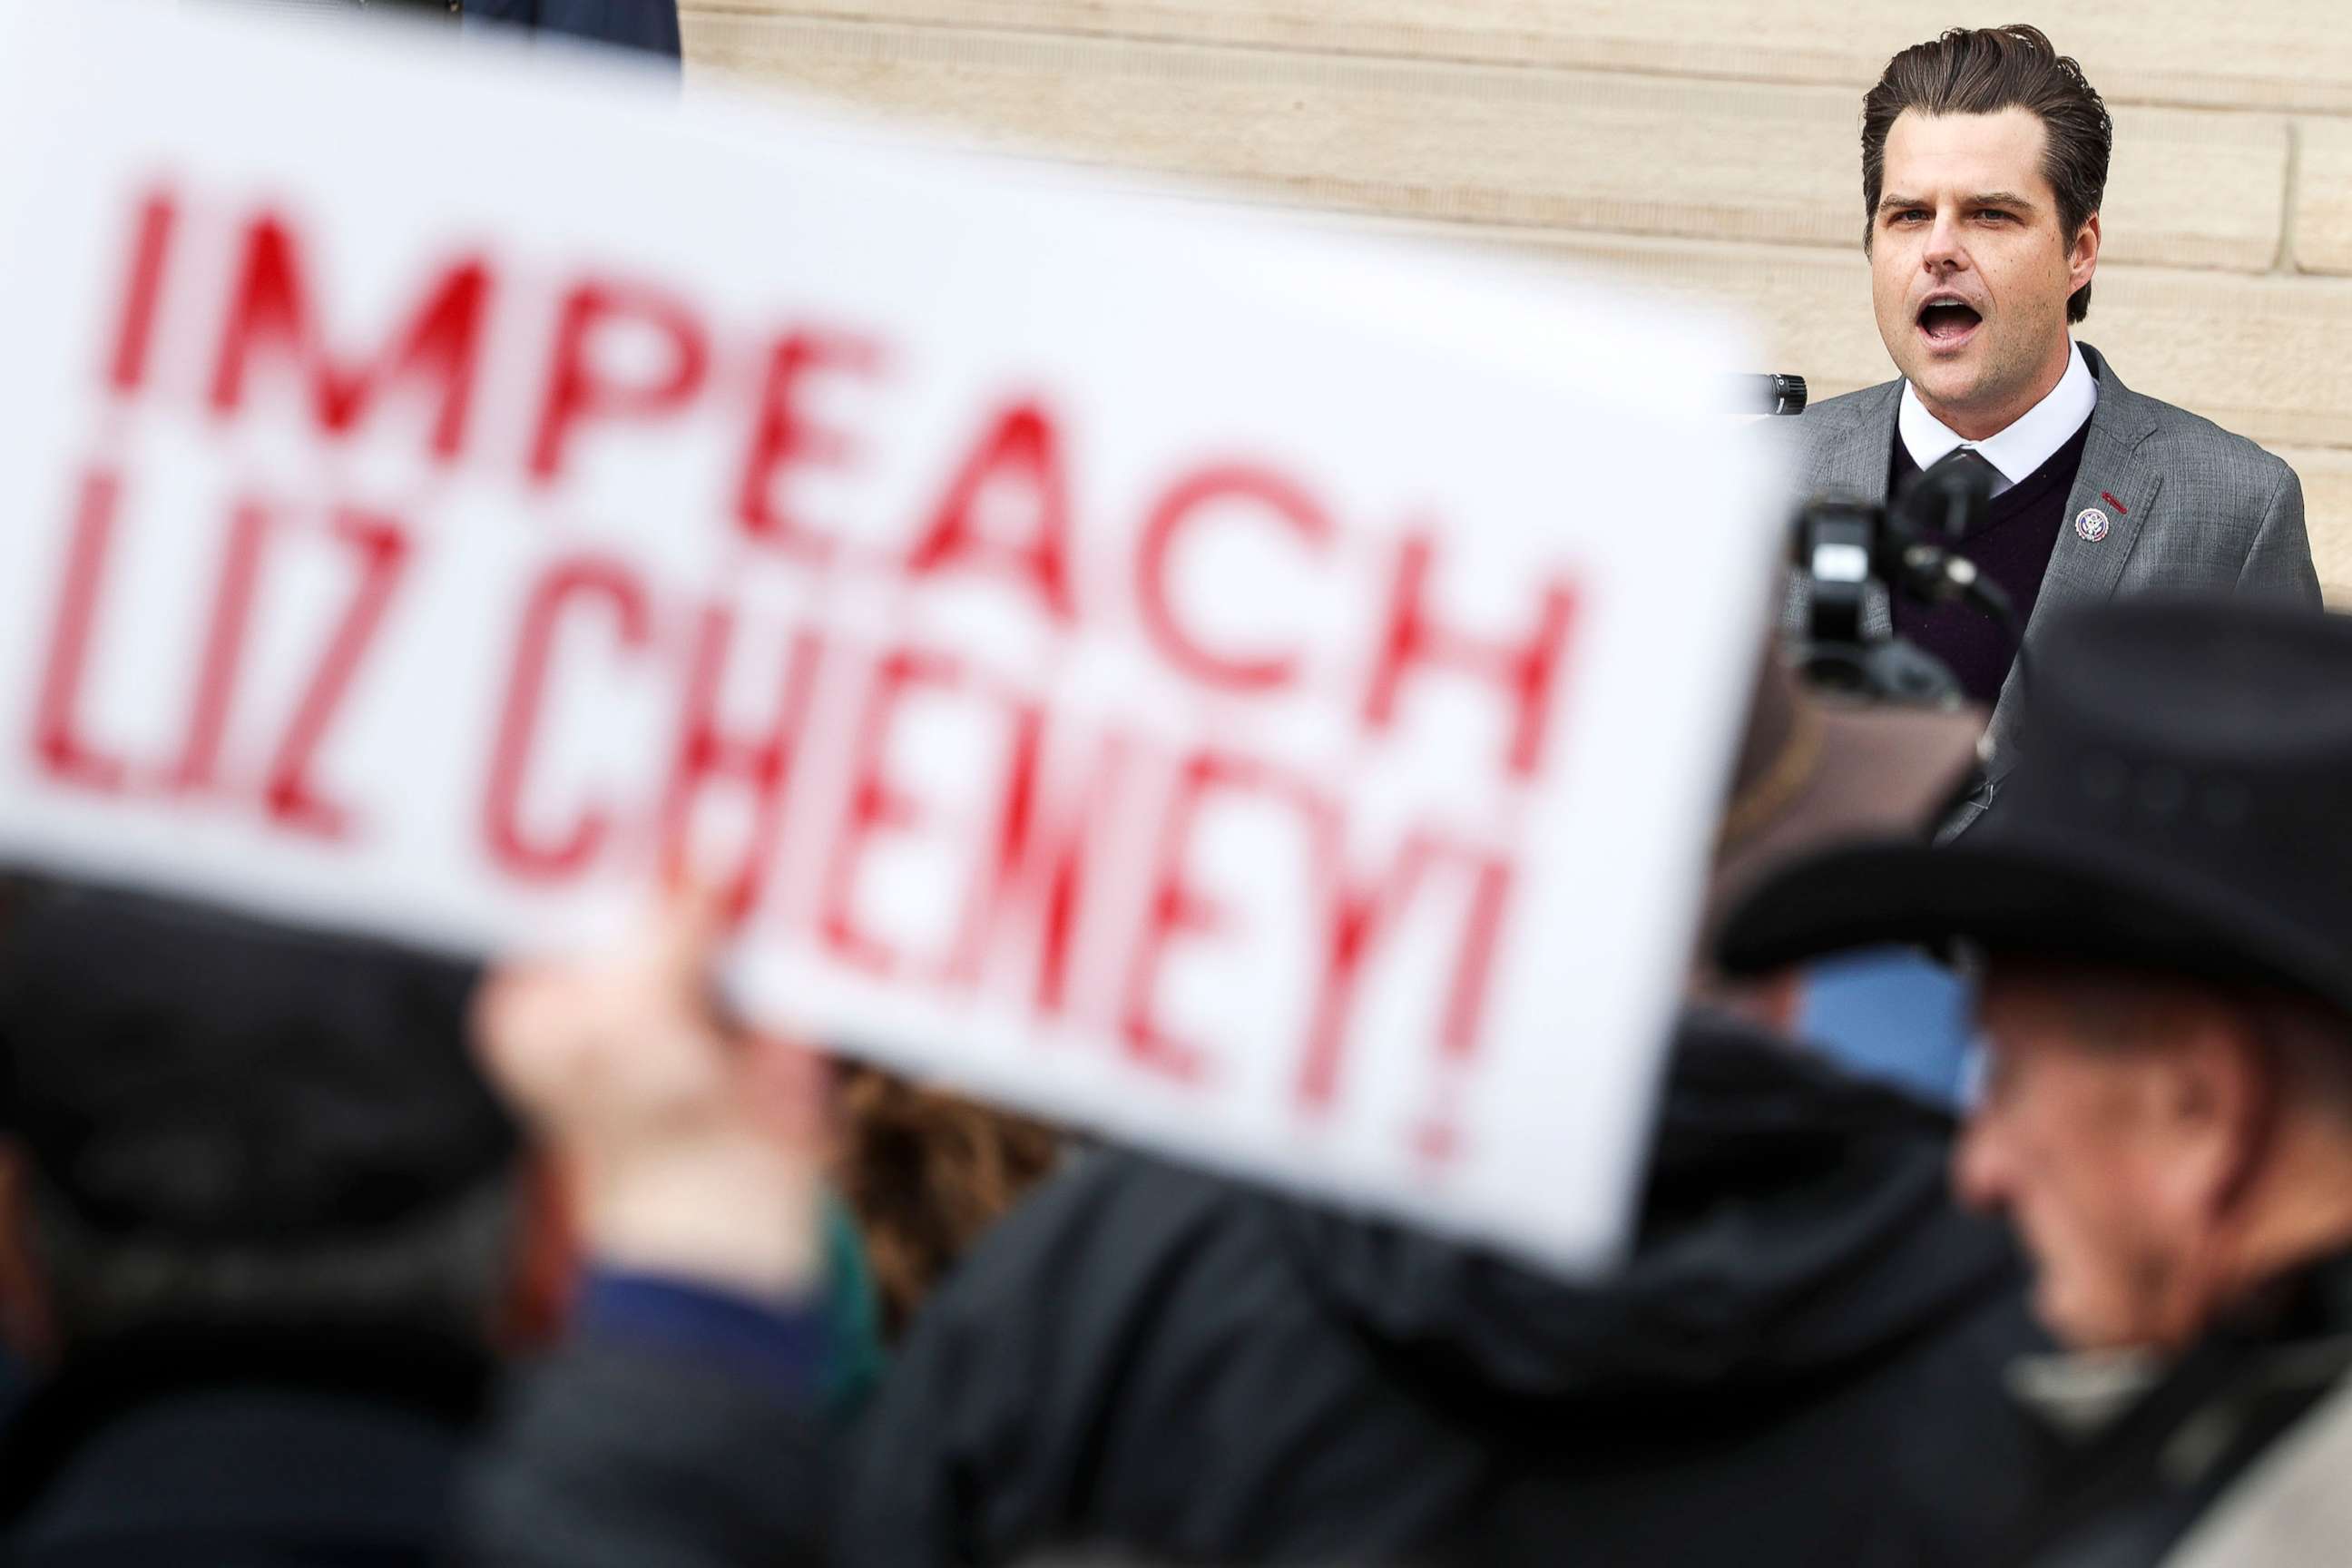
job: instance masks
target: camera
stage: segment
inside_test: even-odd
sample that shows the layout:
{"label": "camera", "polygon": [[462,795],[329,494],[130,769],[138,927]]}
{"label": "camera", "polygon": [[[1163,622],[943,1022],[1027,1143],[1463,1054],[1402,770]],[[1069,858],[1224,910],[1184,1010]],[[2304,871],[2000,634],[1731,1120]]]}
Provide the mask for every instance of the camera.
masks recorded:
{"label": "camera", "polygon": [[1995,470],[1977,453],[1957,450],[1924,471],[1886,508],[1852,496],[1817,496],[1800,509],[1790,527],[1790,566],[1805,608],[1804,629],[1795,647],[1796,663],[1809,685],[1873,701],[1952,707],[1965,700],[1958,681],[1939,660],[1894,634],[1891,606],[1897,596],[1923,605],[1971,602],[2003,627],[2013,647],[2021,642],[2021,626],[2009,596],[1961,552],[1960,544],[1982,525],[1990,504]]}

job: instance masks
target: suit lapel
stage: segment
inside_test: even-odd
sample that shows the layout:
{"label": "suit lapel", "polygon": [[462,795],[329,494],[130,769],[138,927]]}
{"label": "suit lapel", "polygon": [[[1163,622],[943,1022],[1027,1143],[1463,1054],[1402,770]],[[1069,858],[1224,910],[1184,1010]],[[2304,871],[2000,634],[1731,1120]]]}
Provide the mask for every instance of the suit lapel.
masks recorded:
{"label": "suit lapel", "polygon": [[1883,506],[1887,499],[1896,407],[1903,383],[1898,380],[1867,389],[1852,399],[1849,424],[1808,445],[1812,460],[1803,477],[1805,492],[1815,495],[1839,490]]}
{"label": "suit lapel", "polygon": [[[2095,351],[2085,344],[2082,351],[2100,386],[2083,457],[2052,555],[2024,634],[2024,653],[2005,681],[1989,727],[1993,753],[1990,771],[1998,778],[2014,760],[2009,742],[2021,700],[2021,674],[2049,622],[2073,607],[2102,603],[2112,596],[2132,550],[2155,513],[2163,478],[2137,450],[2157,426],[2143,400],[2120,383]],[[2074,521],[2094,507],[2106,518],[2105,533],[2095,540],[2084,538]]]}

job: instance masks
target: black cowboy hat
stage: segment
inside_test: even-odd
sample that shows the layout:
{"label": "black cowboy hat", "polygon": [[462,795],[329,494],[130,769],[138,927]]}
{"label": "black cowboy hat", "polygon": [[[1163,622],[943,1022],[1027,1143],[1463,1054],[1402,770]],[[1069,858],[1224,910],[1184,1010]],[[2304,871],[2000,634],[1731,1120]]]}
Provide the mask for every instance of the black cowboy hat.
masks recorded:
{"label": "black cowboy hat", "polygon": [[2352,1016],[2352,618],[2233,604],[2139,601],[2083,610],[2052,623],[2032,648],[2017,763],[2002,778],[1988,815],[1948,848],[1911,841],[1853,844],[1790,864],[1762,882],[1730,910],[1717,934],[1717,960],[1731,973],[1757,973],[1849,949],[1895,942],[1948,945],[2290,989]]}

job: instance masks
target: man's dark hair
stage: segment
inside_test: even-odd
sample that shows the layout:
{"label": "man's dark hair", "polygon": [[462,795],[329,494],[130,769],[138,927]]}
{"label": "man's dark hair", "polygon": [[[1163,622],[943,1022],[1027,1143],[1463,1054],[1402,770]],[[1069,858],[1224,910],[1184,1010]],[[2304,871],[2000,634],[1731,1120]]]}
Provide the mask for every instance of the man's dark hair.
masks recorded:
{"label": "man's dark hair", "polygon": [[[1987,29],[1955,28],[1895,55],[1864,100],[1862,138],[1866,252],[1871,246],[1883,184],[1885,141],[1895,120],[1907,108],[1927,115],[1996,113],[2012,107],[2027,109],[2042,121],[2047,133],[2042,169],[2055,194],[2062,236],[2069,244],[2102,204],[2112,144],[2112,122],[2106,108],[2074,58],[2058,55],[2042,31],[2022,24]],[[2068,298],[2068,321],[2080,322],[2087,314],[2092,285],[2084,283]]]}
{"label": "man's dark hair", "polygon": [[474,967],[450,958],[120,889],[61,882],[22,886],[7,902],[0,960],[0,1107],[28,1172],[30,1238],[64,1338],[94,1339],[158,1324],[343,1322],[405,1326],[486,1343],[511,1279],[525,1211],[519,1131],[473,1065],[465,1044]]}

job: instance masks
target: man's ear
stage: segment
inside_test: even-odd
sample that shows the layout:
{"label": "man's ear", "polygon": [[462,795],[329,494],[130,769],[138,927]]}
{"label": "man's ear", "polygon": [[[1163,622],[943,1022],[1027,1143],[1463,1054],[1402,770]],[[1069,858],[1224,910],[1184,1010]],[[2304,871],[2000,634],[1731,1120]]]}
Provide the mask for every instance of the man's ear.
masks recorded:
{"label": "man's ear", "polygon": [[36,1364],[52,1364],[63,1351],[50,1293],[33,1243],[31,1164],[24,1147],[14,1138],[0,1138],[0,1337],[16,1354]]}
{"label": "man's ear", "polygon": [[2070,270],[2069,294],[2076,291],[2093,280],[2102,244],[2101,216],[2095,212],[2087,218],[2072,241],[2068,257]]}
{"label": "man's ear", "polygon": [[2151,1062],[2152,1110],[2160,1136],[2162,1180],[2181,1209],[2209,1219],[2230,1212],[2254,1180],[2270,1138],[2276,1108],[2276,1068],[2252,1034],[2217,1011],[2189,1021]]}

